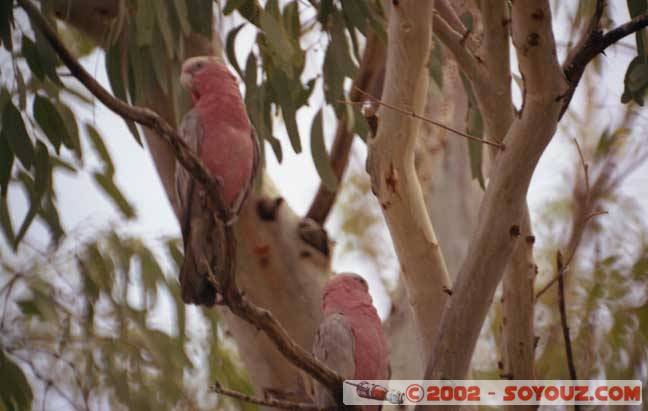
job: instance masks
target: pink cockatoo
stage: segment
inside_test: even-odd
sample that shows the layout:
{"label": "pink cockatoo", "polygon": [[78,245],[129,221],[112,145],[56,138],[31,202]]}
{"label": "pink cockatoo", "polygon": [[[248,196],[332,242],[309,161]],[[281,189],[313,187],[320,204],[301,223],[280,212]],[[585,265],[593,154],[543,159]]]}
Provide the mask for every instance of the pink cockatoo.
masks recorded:
{"label": "pink cockatoo", "polygon": [[[388,344],[377,312],[373,305],[366,281],[356,274],[345,273],[336,275],[329,279],[324,288],[322,299],[322,309],[325,318],[319,327],[315,336],[312,351],[314,356],[346,379],[377,380],[385,380],[389,378],[389,355]],[[315,384],[315,402],[322,407],[335,406],[335,401],[323,386]],[[365,407],[366,410],[377,410],[377,407]]]}
{"label": "pink cockatoo", "polygon": [[[180,82],[191,93],[193,108],[184,116],[180,130],[181,137],[199,157],[212,176],[221,183],[225,202],[237,214],[251,189],[258,162],[257,141],[243,103],[236,78],[218,58],[202,56],[188,59],[182,66]],[[183,302],[208,306],[216,304],[217,291],[208,280],[208,272],[215,264],[216,249],[222,230],[218,230],[216,224],[222,224],[207,206],[207,199],[203,188],[194,181],[184,167],[178,164],[176,168],[176,183],[177,195],[175,207],[180,222],[184,244],[185,258],[180,274]]]}

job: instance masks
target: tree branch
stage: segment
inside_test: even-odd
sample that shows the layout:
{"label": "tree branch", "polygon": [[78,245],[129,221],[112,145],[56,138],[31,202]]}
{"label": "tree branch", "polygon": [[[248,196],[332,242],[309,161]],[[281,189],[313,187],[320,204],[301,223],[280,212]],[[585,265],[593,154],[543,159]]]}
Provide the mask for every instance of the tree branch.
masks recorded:
{"label": "tree branch", "polygon": [[[443,290],[449,288],[449,280],[445,262],[426,208],[414,165],[414,150],[421,123],[419,119],[380,107],[377,116],[378,121],[377,132],[368,142],[367,170],[371,177],[372,190],[380,203],[401,265],[403,278],[409,301],[413,308],[418,327],[420,347],[429,347],[434,337],[443,306],[448,296]],[[382,101],[393,106],[404,107],[414,112],[421,112],[427,94],[429,78],[426,65],[431,48],[433,1],[400,0],[390,4],[386,75]]]}
{"label": "tree branch", "polygon": [[216,382],[211,388],[212,391],[220,394],[253,404],[261,405],[281,409],[297,411],[331,411],[335,410],[335,407],[331,408],[323,408],[311,403],[302,403],[272,398],[260,398],[245,394],[241,392],[222,387],[220,383]]}
{"label": "tree branch", "polygon": [[563,70],[570,84],[569,88],[563,99],[562,116],[568,107],[577,86],[578,85],[586,67],[595,57],[620,40],[648,26],[648,12],[637,16],[628,22],[613,29],[604,34],[600,31],[599,23],[605,4],[605,0],[597,0],[596,9],[584,36],[573,50],[569,54],[563,64]]}
{"label": "tree branch", "polygon": [[[230,212],[225,205],[219,184],[213,179],[200,160],[181,139],[176,130],[155,112],[143,107],[132,106],[114,97],[105,89],[84,69],[63,44],[37,8],[28,0],[16,0],[29,16],[35,28],[41,31],[73,76],[79,80],[96,98],[117,114],[134,121],[141,125],[152,129],[172,146],[176,158],[187,170],[195,180],[204,186],[215,209],[224,221],[229,220]],[[223,288],[223,295],[226,303],[232,312],[251,324],[264,331],[286,358],[325,386],[341,404],[343,379],[333,371],[321,363],[296,343],[270,312],[255,305],[246,299],[236,285],[235,277],[236,269],[236,242],[232,225],[225,225],[225,248],[220,250],[224,255],[227,265],[223,280],[219,285]]]}
{"label": "tree branch", "polygon": [[477,79],[482,77],[486,74],[480,66],[480,61],[467,47],[465,43],[465,37],[454,29],[440,14],[435,13],[433,23],[434,33],[441,41],[453,54],[459,65],[466,75],[473,79]]}
{"label": "tree branch", "polygon": [[551,13],[548,1],[526,0],[516,0],[513,4],[513,41],[517,51],[520,68],[525,80],[525,103],[519,118],[515,119],[505,139],[506,150],[500,153],[494,169],[480,209],[480,218],[468,251],[468,255],[456,279],[452,295],[444,310],[437,337],[425,375],[425,379],[463,379],[467,373],[474,348],[497,286],[520,236],[527,190],[537,162],[555,132],[561,105],[558,98],[566,88],[563,75],[556,57],[555,43],[551,26]]}
{"label": "tree branch", "polygon": [[[406,110],[391,104],[382,101],[378,98],[362,90],[358,89],[360,93],[379,105],[402,114],[425,122],[450,132],[451,133],[479,143],[489,145],[501,150],[505,150],[505,145],[500,143],[491,142],[478,137],[467,134],[448,126],[410,110]],[[363,103],[361,102],[352,102],[351,103]]]}
{"label": "tree branch", "polygon": [[[558,290],[558,299],[561,322],[565,347],[567,361],[570,377],[573,380],[578,380],[574,361],[569,327],[568,328],[566,309],[564,289],[564,277],[563,279],[564,269],[561,252],[557,251],[556,260],[558,275],[558,281],[559,285]],[[574,410],[579,410],[580,408],[577,404]]]}
{"label": "tree branch", "polygon": [[[361,99],[357,89],[369,89],[379,96],[382,92],[385,61],[385,46],[375,33],[371,32],[368,36],[363,56],[349,93],[349,99],[354,100]],[[331,150],[330,156],[332,169],[340,185],[346,169],[354,136],[354,131],[348,127],[348,119],[344,116],[339,119],[335,137]],[[329,191],[321,182],[319,188],[312,201],[306,216],[319,224],[323,225],[335,202],[338,193]]]}

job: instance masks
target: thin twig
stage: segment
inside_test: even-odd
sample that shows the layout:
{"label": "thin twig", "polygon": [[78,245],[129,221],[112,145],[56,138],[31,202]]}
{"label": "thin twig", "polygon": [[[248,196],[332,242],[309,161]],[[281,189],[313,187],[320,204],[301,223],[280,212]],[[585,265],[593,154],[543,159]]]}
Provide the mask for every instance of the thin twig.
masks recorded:
{"label": "thin twig", "polygon": [[[536,301],[552,286],[561,278],[564,273],[566,273],[580,243],[582,236],[582,232],[574,242],[573,242],[571,250],[569,250],[569,256],[567,260],[564,264],[564,268],[563,273],[560,273],[551,279],[536,295]],[[575,144],[578,152],[581,165],[584,171],[585,185],[586,192],[585,193],[585,204],[590,204],[591,200],[591,193],[589,177],[589,166],[585,159],[578,141],[574,137],[573,141]],[[607,214],[607,212],[603,210],[594,211],[586,215],[582,224],[583,230],[592,218],[602,215]]]}
{"label": "thin twig", "polygon": [[[564,274],[565,266],[563,265],[561,252],[558,250],[556,257],[558,276],[558,299],[561,321],[565,347],[567,362],[571,380],[578,380],[574,361],[569,329],[567,321],[564,287]],[[576,411],[580,409],[579,405],[574,405]]]}
{"label": "thin twig", "polygon": [[[176,159],[185,167],[192,177],[206,189],[213,207],[223,221],[229,221],[231,216],[222,196],[222,188],[210,174],[197,156],[191,150],[171,125],[154,111],[143,107],[133,106],[113,96],[84,69],[61,41],[37,8],[28,0],[16,0],[29,16],[35,28],[41,31],[54,50],[73,75],[100,101],[117,114],[153,130],[162,138],[171,145]],[[224,224],[226,243],[221,245],[219,261],[226,261],[226,266],[221,285],[225,302],[233,313],[264,332],[275,344],[278,350],[293,364],[304,371],[327,388],[341,405],[343,378],[297,344],[273,315],[267,310],[257,306],[250,302],[237,287],[235,279],[236,263],[236,240],[232,225]]]}
{"label": "thin twig", "polygon": [[[474,141],[496,147],[501,150],[505,150],[505,145],[501,143],[493,142],[473,136],[467,134],[459,131],[436,121],[420,115],[412,111],[404,109],[382,101],[374,96],[360,89],[357,91],[366,96],[378,104],[397,112],[423,121],[432,124],[445,130]],[[342,101],[347,104],[364,104],[364,102],[350,101]]]}
{"label": "thin twig", "polygon": [[582,166],[584,171],[584,175],[586,188],[587,201],[589,201],[590,191],[589,170],[589,166],[586,162],[582,151],[577,139],[575,138],[572,139],[577,149],[581,163]]}
{"label": "thin twig", "polygon": [[253,396],[234,390],[222,387],[220,383],[216,382],[211,388],[210,386],[211,391],[246,402],[254,404],[287,410],[306,411],[331,411],[335,409],[335,407],[326,408],[320,407],[312,403],[303,403],[276,399],[274,398],[261,398]]}

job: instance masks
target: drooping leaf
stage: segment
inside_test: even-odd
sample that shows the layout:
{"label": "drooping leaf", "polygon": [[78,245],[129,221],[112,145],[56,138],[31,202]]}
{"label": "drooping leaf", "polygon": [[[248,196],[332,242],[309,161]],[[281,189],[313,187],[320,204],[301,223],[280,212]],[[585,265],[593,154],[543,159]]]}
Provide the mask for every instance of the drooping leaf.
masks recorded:
{"label": "drooping leaf", "polygon": [[356,68],[355,64],[352,60],[347,39],[344,30],[344,23],[342,18],[338,12],[332,16],[332,26],[329,31],[331,36],[331,40],[327,48],[325,57],[323,70],[324,78],[324,91],[327,102],[337,107],[336,113],[338,117],[342,114],[339,110],[340,103],[337,101],[344,98],[344,81],[347,77],[351,77],[355,74]]}
{"label": "drooping leaf", "polygon": [[184,36],[188,36],[191,32],[191,25],[189,21],[189,13],[187,7],[186,0],[173,0],[175,10],[175,14],[179,21],[182,32]]}
{"label": "drooping leaf", "polygon": [[7,195],[2,195],[0,198],[0,228],[6,239],[8,244],[14,244],[15,240],[15,235],[12,221],[9,213],[7,199]]}
{"label": "drooping leaf", "polygon": [[189,14],[189,18],[193,31],[202,35],[203,36],[211,39],[213,11],[213,0],[187,0],[187,8],[191,11]]}
{"label": "drooping leaf", "polygon": [[30,169],[33,163],[34,151],[32,142],[27,133],[21,114],[11,101],[6,103],[2,116],[2,132],[11,149],[15,155],[20,161],[26,169]]}
{"label": "drooping leaf", "polygon": [[166,53],[169,59],[173,59],[175,56],[175,37],[169,22],[169,13],[166,2],[157,2],[155,8],[157,19],[157,26],[159,29],[162,36],[164,46],[165,46]]}
{"label": "drooping leaf", "polygon": [[301,145],[301,141],[296,121],[296,112],[297,110],[294,103],[292,93],[294,87],[288,79],[286,73],[281,70],[274,70],[270,76],[270,80],[274,92],[277,97],[282,110],[282,115],[292,147],[295,153],[300,153],[302,149]]}
{"label": "drooping leaf", "polygon": [[41,63],[35,43],[27,36],[22,36],[22,47],[21,51],[23,55],[32,74],[42,81],[45,79],[45,72]]}
{"label": "drooping leaf", "polygon": [[93,175],[95,180],[112,201],[126,218],[130,219],[135,217],[135,210],[110,177],[97,172],[93,173]]}
{"label": "drooping leaf", "polygon": [[42,34],[39,30],[35,30],[35,44],[41,65],[46,76],[56,85],[63,86],[63,85],[57,74],[56,69],[59,65],[59,61],[58,56],[51,46],[49,42]]}
{"label": "drooping leaf", "polygon": [[156,31],[153,35],[153,41],[152,45],[149,49],[154,74],[158,84],[164,93],[168,96],[170,89],[170,74],[168,60],[164,52],[162,45],[162,39],[160,33]]}
{"label": "drooping leaf", "polygon": [[6,49],[11,52],[13,50],[13,46],[11,32],[11,28],[13,25],[13,0],[4,0],[0,5],[0,44],[3,44]]}
{"label": "drooping leaf", "polygon": [[227,36],[226,43],[226,53],[228,60],[239,76],[243,77],[243,74],[236,58],[235,48],[235,44],[236,36],[245,25],[245,23],[239,25],[230,31]]}
{"label": "drooping leaf", "polygon": [[50,156],[46,145],[41,141],[37,141],[35,153],[35,171],[34,192],[35,196],[39,201],[48,189],[50,185],[51,175]]}
{"label": "drooping leaf", "polygon": [[85,126],[88,137],[95,152],[101,161],[103,165],[103,174],[107,176],[112,178],[114,174],[115,170],[113,162],[110,154],[102,138],[99,133],[91,124],[87,123]]}
{"label": "drooping leaf", "polygon": [[152,43],[153,32],[155,27],[155,9],[159,7],[164,7],[164,2],[153,2],[150,0],[137,0],[137,8],[135,16],[136,36],[138,46],[150,46]]}
{"label": "drooping leaf", "polygon": [[250,0],[228,0],[225,6],[222,11],[225,16],[229,15],[240,8],[241,7],[247,2]]}
{"label": "drooping leaf", "polygon": [[10,411],[30,411],[32,408],[33,395],[31,387],[22,369],[5,354],[4,350],[0,349],[0,409]]}
{"label": "drooping leaf", "polygon": [[329,156],[324,142],[323,123],[322,118],[323,114],[321,108],[313,119],[311,130],[311,154],[317,171],[322,182],[330,192],[334,192],[337,189],[338,181],[331,166]]}
{"label": "drooping leaf", "polygon": [[429,58],[428,67],[430,75],[434,82],[440,90],[443,88],[443,51],[442,46],[439,40],[434,36],[432,50]]}
{"label": "drooping leaf", "polygon": [[62,142],[66,142],[66,146],[71,147],[72,145],[71,139],[65,126],[63,119],[52,103],[48,99],[37,94],[34,99],[33,106],[34,119],[45,133],[49,140],[58,152]]}
{"label": "drooping leaf", "polygon": [[38,196],[34,181],[31,176],[26,173],[22,172],[18,174],[20,181],[26,194],[29,199],[30,204],[27,213],[22,222],[15,237],[13,245],[14,249],[17,249],[20,243],[26,234],[38,212],[40,208],[40,197]]}
{"label": "drooping leaf", "polygon": [[4,198],[7,194],[7,190],[9,181],[11,177],[11,172],[13,167],[14,157],[13,151],[11,149],[7,140],[4,135],[4,130],[0,130],[0,195]]}
{"label": "drooping leaf", "polygon": [[648,63],[644,63],[643,58],[638,56],[633,59],[629,65],[624,78],[624,91],[621,98],[622,103],[627,103],[632,100],[633,100],[643,107],[643,102],[644,96],[648,87]]}
{"label": "drooping leaf", "polygon": [[[466,133],[476,137],[483,137],[483,120],[479,110],[476,97],[469,82],[462,73],[461,77],[469,99],[466,123]],[[468,147],[471,171],[472,177],[478,181],[482,189],[485,189],[485,181],[482,168],[483,160],[483,144],[476,141],[471,140],[467,141]]]}
{"label": "drooping leaf", "polygon": [[81,143],[77,121],[75,115],[68,105],[59,101],[54,105],[63,118],[69,141],[63,139],[63,144],[67,146],[69,149],[73,150],[77,158],[82,162],[83,158],[83,149]]}
{"label": "drooping leaf", "polygon": [[[128,101],[126,84],[129,79],[125,78],[128,71],[126,67],[127,62],[122,57],[123,50],[121,49],[121,45],[117,44],[109,48],[106,54],[106,69],[110,85],[114,95],[122,101]],[[142,146],[142,141],[136,126],[131,120],[124,120],[126,123],[129,130],[139,145]]]}

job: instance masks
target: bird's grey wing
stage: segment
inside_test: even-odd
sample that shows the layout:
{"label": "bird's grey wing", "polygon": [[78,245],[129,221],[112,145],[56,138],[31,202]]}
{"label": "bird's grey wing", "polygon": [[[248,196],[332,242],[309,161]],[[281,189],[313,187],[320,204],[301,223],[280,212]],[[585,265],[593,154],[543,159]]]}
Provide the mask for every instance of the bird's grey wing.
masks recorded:
{"label": "bird's grey wing", "polygon": [[[355,343],[353,333],[350,325],[343,315],[335,313],[327,316],[319,327],[316,333],[313,344],[312,352],[315,357],[340,375],[346,379],[352,379],[355,373],[355,364],[354,353]],[[324,387],[316,382],[315,393],[315,400],[317,404],[323,407],[332,406],[336,405],[334,400]]]}
{"label": "bird's grey wing", "polygon": [[[194,196],[195,182],[187,170],[178,162],[176,162],[176,200],[177,208],[176,213],[178,217],[183,235],[184,236],[189,227],[189,216],[192,205],[191,203]],[[192,152],[198,156],[203,137],[203,129],[197,110],[190,110],[183,118],[180,128],[180,136]]]}
{"label": "bird's grey wing", "polygon": [[232,211],[234,216],[237,216],[246,200],[249,195],[250,191],[254,189],[254,182],[258,171],[260,158],[258,136],[255,129],[253,125],[251,125],[251,130],[250,137],[252,141],[254,150],[253,151],[253,161],[251,173],[249,181],[247,183],[246,187],[241,190],[234,202],[232,206]]}
{"label": "bird's grey wing", "polygon": [[[182,298],[185,303],[212,306],[216,303],[216,291],[214,287],[209,281],[207,275],[209,268],[213,265],[214,249],[213,241],[216,230],[213,214],[202,204],[203,191],[181,164],[176,163],[176,212],[180,223],[184,246],[185,257],[180,273],[180,282],[182,290]],[[198,156],[203,137],[203,128],[197,111],[192,110],[184,116],[180,129],[181,137],[193,152]]]}

